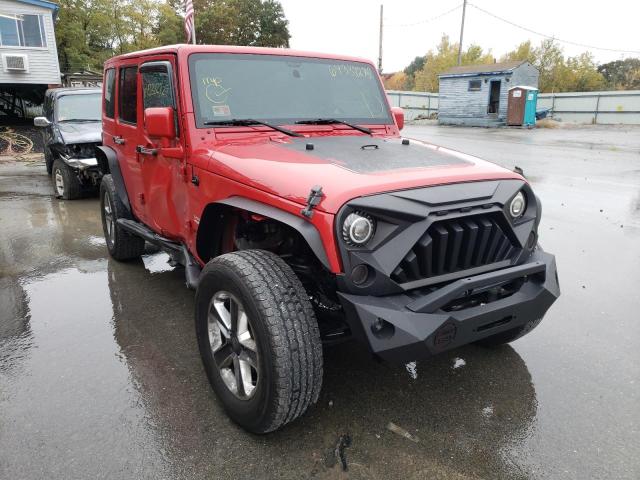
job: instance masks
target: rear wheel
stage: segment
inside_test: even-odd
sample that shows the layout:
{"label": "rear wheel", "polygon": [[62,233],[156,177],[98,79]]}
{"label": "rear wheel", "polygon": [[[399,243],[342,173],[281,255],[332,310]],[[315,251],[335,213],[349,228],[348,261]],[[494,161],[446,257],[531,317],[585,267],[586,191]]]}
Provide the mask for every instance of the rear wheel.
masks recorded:
{"label": "rear wheel", "polygon": [[322,350],[317,322],[306,292],[292,270],[281,258],[270,252],[259,250],[247,250],[223,255],[209,262],[202,273],[196,296],[196,330],[199,347],[209,381],[230,417],[244,428],[255,433],[264,433],[275,430],[301,416],[311,404],[317,402],[322,382]]}
{"label": "rear wheel", "polygon": [[109,254],[116,260],[130,260],[140,257],[144,251],[145,243],[144,239],[131,234],[116,223],[118,219],[128,217],[126,208],[118,196],[111,175],[105,175],[102,179],[100,186],[100,202],[103,230]]}
{"label": "rear wheel", "polygon": [[76,173],[65,163],[59,159],[53,161],[52,170],[52,178],[55,197],[67,200],[78,199],[81,195],[81,185]]}

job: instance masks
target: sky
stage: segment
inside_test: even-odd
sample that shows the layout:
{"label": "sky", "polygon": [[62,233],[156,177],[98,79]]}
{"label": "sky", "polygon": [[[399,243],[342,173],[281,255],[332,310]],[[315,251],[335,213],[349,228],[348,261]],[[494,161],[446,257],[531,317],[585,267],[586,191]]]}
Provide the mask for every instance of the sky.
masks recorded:
{"label": "sky", "polygon": [[[314,0],[280,0],[289,23],[291,37],[291,48],[364,57],[378,63],[379,5],[384,3],[383,72],[400,71],[416,57],[435,47],[444,32],[455,42],[459,39],[463,0]],[[592,49],[561,43],[566,56],[573,56],[590,49],[598,63],[603,63],[628,57],[640,57],[640,36],[639,32],[640,0],[579,1],[575,0],[536,0],[532,2],[517,0],[468,0],[463,46],[475,43],[491,51],[498,58],[521,42],[530,39],[534,45],[539,44],[543,37],[517,28],[491,17],[475,8],[471,4],[532,30],[564,40],[604,48],[633,51],[628,53]],[[456,10],[432,21],[428,21],[459,6]]]}

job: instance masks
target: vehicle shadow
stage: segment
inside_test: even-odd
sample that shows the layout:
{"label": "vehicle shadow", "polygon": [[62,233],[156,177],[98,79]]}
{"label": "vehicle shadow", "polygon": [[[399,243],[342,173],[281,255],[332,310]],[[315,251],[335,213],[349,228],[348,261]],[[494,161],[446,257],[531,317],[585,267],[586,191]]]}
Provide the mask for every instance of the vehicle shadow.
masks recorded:
{"label": "vehicle shadow", "polygon": [[[513,348],[507,347],[492,350],[470,346],[428,361],[396,366],[377,362],[358,344],[348,343],[325,350],[325,369],[323,389],[318,403],[302,418],[278,432],[261,436],[247,434],[229,420],[209,386],[199,358],[193,323],[193,293],[184,287],[183,271],[179,270],[150,273],[141,262],[121,263],[108,260],[108,280],[113,309],[114,336],[132,377],[132,385],[138,390],[153,429],[178,477],[190,473],[194,476],[214,475],[218,478],[258,478],[270,477],[287,478],[341,478],[344,474],[336,458],[336,446],[341,435],[349,435],[352,444],[345,450],[349,478],[420,478],[441,476],[507,478],[527,477],[509,452],[520,444],[533,426],[537,406],[535,390],[525,363]],[[386,429],[390,421],[403,428],[419,439],[417,444]]]}

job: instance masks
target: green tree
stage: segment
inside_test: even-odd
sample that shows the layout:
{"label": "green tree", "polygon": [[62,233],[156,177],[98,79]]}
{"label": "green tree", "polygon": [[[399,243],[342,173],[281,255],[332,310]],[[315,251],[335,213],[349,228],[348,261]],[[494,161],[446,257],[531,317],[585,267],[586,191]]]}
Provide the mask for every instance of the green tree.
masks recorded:
{"label": "green tree", "polygon": [[[56,34],[60,64],[63,73],[85,69],[101,70],[104,61],[114,55],[161,45],[181,43],[185,42],[184,23],[184,8],[182,0],[59,0],[60,9],[56,23]],[[195,0],[197,39],[199,43],[287,47],[289,43],[288,23],[280,2],[273,0]]]}
{"label": "green tree", "polygon": [[[415,82],[414,89],[420,91],[437,92],[439,88],[439,82],[438,75],[448,69],[457,65],[458,43],[452,43],[447,35],[443,35],[435,51],[431,50],[426,54],[423,67],[415,73]],[[461,59],[462,65],[481,64],[493,63],[494,59],[490,51],[486,52],[479,46],[471,44],[463,53]]]}
{"label": "green tree", "polygon": [[405,85],[406,90],[413,90],[415,83],[415,74],[423,68],[426,60],[425,56],[418,56],[402,71],[406,74]]}
{"label": "green tree", "polygon": [[528,40],[518,45],[513,51],[509,52],[501,57],[501,62],[514,61],[527,61],[532,64],[535,64],[536,59],[534,50],[532,46],[531,41]]}
{"label": "green tree", "polygon": [[595,91],[604,89],[606,85],[606,81],[603,75],[597,70],[597,66],[591,53],[586,52],[575,57],[569,57],[566,62],[566,68],[567,72],[565,80],[561,86],[561,91]]}
{"label": "green tree", "polygon": [[627,59],[614,61],[598,66],[598,70],[603,76],[607,84],[607,87],[614,90],[631,90],[640,89],[640,58],[629,58]]}
{"label": "green tree", "polygon": [[242,45],[253,46],[288,47],[290,36],[286,19],[280,2],[273,0],[194,0],[196,27],[196,36],[198,43],[207,44]]}
{"label": "green tree", "polygon": [[170,0],[158,6],[158,20],[154,30],[154,33],[160,45],[171,45],[185,42],[186,35],[184,27],[184,18],[177,13],[182,10],[182,2],[179,0]]}

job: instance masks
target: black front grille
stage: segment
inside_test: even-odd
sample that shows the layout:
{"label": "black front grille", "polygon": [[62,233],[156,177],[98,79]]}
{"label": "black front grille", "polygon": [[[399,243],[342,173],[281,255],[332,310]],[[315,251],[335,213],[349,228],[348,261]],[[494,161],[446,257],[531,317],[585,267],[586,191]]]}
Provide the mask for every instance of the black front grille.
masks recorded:
{"label": "black front grille", "polygon": [[404,258],[392,274],[392,279],[400,283],[404,283],[462,271],[511,259],[518,252],[518,248],[505,232],[497,215],[484,214],[452,219],[445,219],[434,222]]}

